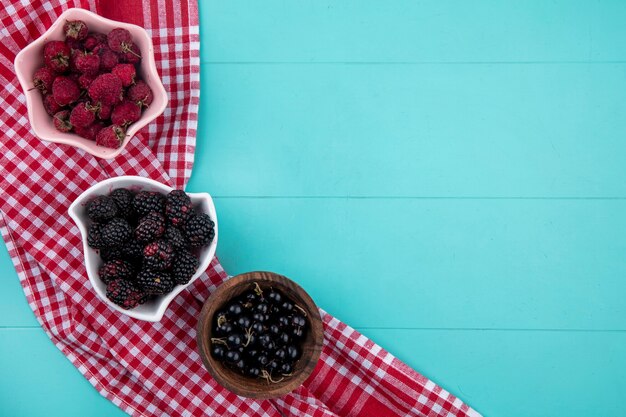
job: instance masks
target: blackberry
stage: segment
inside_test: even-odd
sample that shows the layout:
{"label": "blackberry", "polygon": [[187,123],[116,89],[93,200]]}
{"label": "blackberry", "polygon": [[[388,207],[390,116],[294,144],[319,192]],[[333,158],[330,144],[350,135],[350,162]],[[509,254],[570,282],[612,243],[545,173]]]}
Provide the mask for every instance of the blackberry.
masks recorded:
{"label": "blackberry", "polygon": [[109,196],[115,203],[117,207],[118,211],[118,216],[122,217],[126,219],[132,219],[135,215],[135,210],[133,204],[134,194],[130,190],[122,188],[118,188],[111,192]]}
{"label": "blackberry", "polygon": [[168,194],[166,198],[165,211],[167,219],[172,225],[180,227],[183,226],[193,213],[192,203],[190,198],[183,190],[173,190]]}
{"label": "blackberry", "polygon": [[135,238],[140,242],[144,243],[151,242],[162,236],[165,231],[165,219],[163,215],[157,212],[152,212],[140,219],[135,232]]}
{"label": "blackberry", "polygon": [[123,279],[116,279],[108,283],[106,292],[107,298],[124,309],[131,309],[145,302],[147,298],[146,294],[137,286],[131,282]]}
{"label": "blackberry", "polygon": [[116,279],[122,279],[131,280],[135,277],[135,273],[134,268],[131,263],[126,261],[117,259],[117,260],[110,261],[103,264],[99,269],[99,275],[101,280],[107,284],[112,281]]}
{"label": "blackberry", "polygon": [[191,247],[199,247],[208,245],[213,239],[215,235],[214,228],[215,224],[207,214],[200,214],[191,217],[185,226],[185,234],[190,243]]}
{"label": "blackberry", "polygon": [[164,239],[170,242],[176,251],[181,251],[185,250],[189,247],[189,243],[184,235],[181,230],[175,227],[171,226],[166,229],[164,236]]}
{"label": "blackberry", "polygon": [[103,226],[101,233],[102,244],[106,247],[110,248],[119,246],[130,239],[132,235],[132,229],[126,220],[119,218],[115,218]]}
{"label": "blackberry", "polygon": [[98,196],[90,202],[87,208],[87,212],[88,216],[91,220],[95,222],[104,223],[112,219],[117,215],[118,209],[113,199],[107,196],[102,195]]}
{"label": "blackberry", "polygon": [[112,248],[102,248],[100,251],[100,256],[102,260],[106,262],[118,259],[125,260],[131,263],[136,263],[142,260],[143,256],[143,247],[140,243],[135,240],[130,240],[121,246]]}
{"label": "blackberry", "polygon": [[137,275],[137,282],[144,292],[151,295],[159,295],[168,293],[174,288],[174,282],[168,272],[162,271],[156,271],[149,269],[144,269]]}
{"label": "blackberry", "polygon": [[164,270],[170,268],[174,257],[174,250],[171,244],[163,240],[158,240],[145,246],[143,251],[144,261],[144,265],[150,269],[157,270]]}
{"label": "blackberry", "polygon": [[163,213],[165,206],[165,197],[158,192],[142,191],[135,195],[133,202],[133,205],[140,218],[146,215],[151,212],[156,212]]}
{"label": "blackberry", "polygon": [[99,249],[104,247],[102,240],[102,231],[103,225],[97,223],[93,223],[89,226],[87,238],[88,246],[95,249]]}
{"label": "blackberry", "polygon": [[172,277],[176,283],[176,284],[183,285],[187,284],[196,271],[199,265],[199,261],[195,256],[190,253],[186,251],[183,251],[178,253],[172,265]]}

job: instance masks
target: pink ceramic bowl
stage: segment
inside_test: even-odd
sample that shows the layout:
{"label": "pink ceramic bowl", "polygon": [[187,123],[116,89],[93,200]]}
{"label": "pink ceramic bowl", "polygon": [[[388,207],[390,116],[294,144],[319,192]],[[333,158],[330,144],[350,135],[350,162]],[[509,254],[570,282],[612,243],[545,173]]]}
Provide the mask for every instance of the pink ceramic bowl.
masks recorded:
{"label": "pink ceramic bowl", "polygon": [[[29,119],[34,133],[42,140],[75,146],[97,157],[108,159],[113,158],[121,152],[133,136],[142,128],[159,116],[164,110],[168,102],[167,94],[162,84],[156,69],[152,40],[144,28],[134,25],[110,20],[83,9],[73,8],[64,12],[44,34],[17,54],[14,64],[16,73],[25,95]],[[154,96],[153,103],[143,111],[140,119],[128,127],[126,139],[120,148],[114,149],[99,146],[93,141],[81,137],[72,133],[64,133],[55,129],[52,119],[44,109],[42,97],[39,91],[35,88],[32,80],[34,72],[43,64],[43,45],[50,40],[64,40],[63,26],[66,20],[83,20],[88,26],[90,31],[106,33],[117,27],[122,27],[130,31],[134,41],[140,49],[142,58],[139,70],[139,75],[152,89]]]}

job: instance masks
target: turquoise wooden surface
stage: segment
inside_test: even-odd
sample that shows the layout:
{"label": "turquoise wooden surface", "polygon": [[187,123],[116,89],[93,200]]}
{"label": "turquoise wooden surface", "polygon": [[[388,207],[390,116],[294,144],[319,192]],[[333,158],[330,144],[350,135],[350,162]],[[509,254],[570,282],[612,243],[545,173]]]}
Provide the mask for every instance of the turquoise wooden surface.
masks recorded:
{"label": "turquoise wooden surface", "polygon": [[[626,133],[626,1],[573,2],[421,1],[395,0],[387,3],[325,0],[296,2],[266,1],[201,2],[202,85],[197,163],[188,190],[213,193],[220,217],[219,257],[230,274],[259,268],[279,271],[300,281],[322,307],[350,324],[488,416],[621,416],[626,382],[626,264],[626,174],[624,137]],[[102,398],[49,341],[29,310],[5,249],[1,249],[0,264],[0,416],[45,416],[124,415]]]}

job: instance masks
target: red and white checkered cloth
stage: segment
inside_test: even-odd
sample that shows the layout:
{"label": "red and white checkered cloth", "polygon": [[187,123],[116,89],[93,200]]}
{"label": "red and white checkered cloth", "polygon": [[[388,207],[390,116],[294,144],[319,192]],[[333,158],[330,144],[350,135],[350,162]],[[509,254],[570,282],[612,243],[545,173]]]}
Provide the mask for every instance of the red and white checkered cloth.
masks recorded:
{"label": "red and white checkered cloth", "polygon": [[[280,399],[260,401],[238,397],[219,386],[204,369],[196,348],[196,323],[203,300],[228,276],[215,258],[206,274],[175,299],[159,323],[142,322],[119,314],[97,298],[86,277],[79,232],[66,213],[68,206],[84,190],[99,181],[116,175],[142,175],[182,188],[188,179],[193,165],[199,92],[199,37],[197,4],[192,0],[55,1],[2,1],[0,10],[1,29],[0,50],[0,96],[2,131],[0,135],[0,221],[4,238],[30,305],[48,336],[99,392],[129,414],[136,416],[308,416],[312,417],[353,416],[479,416],[476,412],[431,381],[409,368],[373,342],[323,311],[325,341],[321,359],[312,376],[296,391]],[[157,66],[171,101],[164,114],[132,140],[125,151],[113,161],[99,160],[75,148],[42,142],[32,134],[26,115],[25,100],[13,71],[13,58],[19,50],[41,34],[66,8],[82,7],[114,19],[128,21],[145,27],[154,39]]]}

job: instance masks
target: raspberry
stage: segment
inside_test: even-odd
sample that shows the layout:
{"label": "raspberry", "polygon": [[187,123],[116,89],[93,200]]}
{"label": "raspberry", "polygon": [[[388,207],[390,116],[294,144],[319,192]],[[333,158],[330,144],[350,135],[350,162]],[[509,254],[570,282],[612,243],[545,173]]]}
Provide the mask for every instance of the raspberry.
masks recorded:
{"label": "raspberry", "polygon": [[94,223],[89,226],[88,232],[87,243],[88,241],[88,246],[94,249],[99,249],[104,247],[102,240],[102,231],[103,225],[98,223]]}
{"label": "raspberry", "polygon": [[191,200],[185,192],[181,190],[173,190],[167,195],[166,200],[165,211],[167,219],[174,226],[182,227],[189,218],[193,214],[193,210]]}
{"label": "raspberry", "polygon": [[127,93],[127,99],[134,102],[143,107],[147,107],[152,103],[153,99],[153,95],[152,91],[148,85],[142,80],[138,80],[135,85],[130,87]]}
{"label": "raspberry", "polygon": [[95,118],[94,112],[87,103],[79,103],[72,109],[70,118],[70,122],[72,126],[79,127],[86,127],[90,125],[94,122]]}
{"label": "raspberry", "polygon": [[106,120],[110,119],[113,107],[111,105],[107,105],[100,103],[100,106],[98,112],[97,110],[97,115],[100,120]]}
{"label": "raspberry", "polygon": [[90,140],[95,141],[99,131],[105,128],[104,124],[100,122],[96,122],[86,127],[82,127],[74,126],[74,130],[76,134],[86,139]]}
{"label": "raspberry", "polygon": [[171,266],[174,256],[174,250],[171,244],[163,240],[157,240],[146,245],[143,250],[144,260],[144,265],[153,270],[166,270]]}
{"label": "raspberry", "polygon": [[120,148],[125,138],[125,130],[121,127],[117,125],[112,125],[104,128],[99,131],[96,136],[96,143],[100,146],[115,149]]}
{"label": "raspberry", "polygon": [[64,25],[64,32],[66,37],[77,40],[82,40],[86,38],[88,34],[88,28],[84,21],[77,20],[72,21],[66,21]]}
{"label": "raspberry", "polygon": [[158,192],[148,191],[140,191],[135,197],[133,204],[136,211],[141,218],[151,212],[164,213],[165,201],[165,197]]}
{"label": "raspberry", "polygon": [[126,52],[129,48],[132,43],[132,37],[131,33],[127,30],[122,28],[116,28],[109,32],[107,36],[107,40],[109,48],[115,52]]}
{"label": "raspberry", "polygon": [[177,254],[176,258],[173,263],[172,268],[172,277],[176,284],[183,285],[187,284],[196,271],[199,265],[199,260],[195,256],[190,253],[186,251],[182,251]]}
{"label": "raspberry", "polygon": [[121,80],[124,87],[128,87],[134,83],[136,75],[136,70],[134,66],[135,65],[123,63],[117,65],[113,68],[111,72],[115,75]]}
{"label": "raspberry", "polygon": [[95,101],[104,104],[113,105],[121,100],[122,88],[121,80],[116,76],[112,74],[102,74],[95,79],[89,87],[88,92],[90,97]]}
{"label": "raspberry", "polygon": [[131,101],[124,101],[114,107],[111,116],[111,123],[126,127],[139,119],[141,115],[141,107]]}
{"label": "raspberry", "polygon": [[40,68],[34,73],[33,78],[33,82],[35,87],[44,95],[51,91],[53,82],[56,76],[56,74],[49,68],[44,66]]}
{"label": "raspberry", "polygon": [[52,90],[53,96],[55,100],[59,105],[64,106],[69,104],[79,99],[80,95],[80,89],[78,85],[75,81],[68,77],[64,76],[60,76],[55,78],[52,86]]}
{"label": "raspberry", "polygon": [[44,61],[46,66],[58,73],[63,73],[69,69],[69,63],[71,52],[70,48],[62,41],[48,41],[44,47]]}
{"label": "raspberry", "polygon": [[118,209],[118,215],[124,218],[129,219],[135,215],[135,211],[132,204],[134,197],[133,193],[127,189],[120,188],[112,191],[109,196],[115,203]]}
{"label": "raspberry", "polygon": [[84,90],[87,90],[91,84],[95,79],[98,75],[87,74],[83,74],[79,76],[78,81],[79,87]]}
{"label": "raspberry", "polygon": [[86,50],[91,51],[92,51],[98,46],[107,42],[107,38],[106,35],[99,33],[90,33],[87,37],[84,42],[84,46]]}
{"label": "raspberry", "polygon": [[80,52],[80,51],[75,54],[74,63],[77,71],[86,74],[94,75],[97,74],[100,68],[100,57],[96,54],[88,52]]}
{"label": "raspberry", "polygon": [[165,219],[163,215],[157,212],[152,212],[140,219],[135,232],[135,237],[137,241],[145,243],[154,241],[155,240],[163,235],[165,231]]}
{"label": "raspberry", "polygon": [[43,100],[43,104],[46,111],[50,116],[53,116],[61,110],[62,110],[63,106],[60,106],[54,99],[52,94],[48,94],[44,96]]}
{"label": "raspberry", "polygon": [[119,56],[120,61],[125,63],[132,64],[138,64],[141,60],[141,54],[140,50],[137,45],[133,43],[128,49],[128,51],[120,53]]}
{"label": "raspberry", "polygon": [[101,233],[102,242],[105,247],[116,247],[122,245],[131,238],[132,230],[130,226],[126,220],[119,218],[114,218],[103,226]]}
{"label": "raspberry", "polygon": [[113,199],[107,196],[101,195],[96,197],[88,204],[87,209],[87,214],[90,219],[95,222],[102,223],[107,222],[115,217],[118,213],[118,209]]}
{"label": "raspberry", "polygon": [[168,272],[160,271],[155,271],[148,269],[144,269],[137,275],[137,282],[146,294],[155,295],[159,295],[169,293],[173,288],[175,284]]}
{"label": "raspberry", "polygon": [[61,132],[67,132],[71,131],[73,127],[70,120],[71,114],[69,110],[61,110],[54,115],[53,119],[53,123],[56,129]]}
{"label": "raspberry", "polygon": [[[73,53],[76,51],[80,51],[84,49],[84,47],[82,43],[82,41],[71,38],[67,38],[65,39],[65,43],[70,49],[71,53]],[[71,60],[70,62],[70,70],[71,68]]]}
{"label": "raspberry", "polygon": [[191,247],[200,247],[205,246],[211,242],[215,236],[214,223],[207,214],[200,214],[191,217],[185,226],[185,234],[190,243]]}
{"label": "raspberry", "polygon": [[146,302],[147,298],[146,294],[137,286],[131,282],[123,279],[117,279],[110,282],[107,286],[107,293],[106,291],[107,298],[124,309],[131,309]]}
{"label": "raspberry", "polygon": [[164,239],[168,241],[174,247],[175,251],[181,251],[185,250],[189,247],[189,243],[180,229],[175,227],[171,226],[166,229],[164,236]]}
{"label": "raspberry", "polygon": [[98,272],[101,280],[107,284],[116,279],[122,279],[131,280],[135,278],[135,274],[134,267],[130,263],[123,260],[116,259],[105,263],[100,267]]}
{"label": "raspberry", "polygon": [[110,72],[119,62],[119,58],[116,53],[110,50],[106,44],[101,44],[98,48],[94,49],[95,53],[97,49],[97,52],[100,56],[100,70],[103,72]]}

